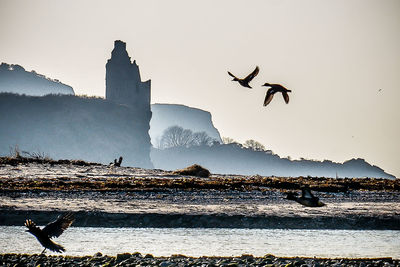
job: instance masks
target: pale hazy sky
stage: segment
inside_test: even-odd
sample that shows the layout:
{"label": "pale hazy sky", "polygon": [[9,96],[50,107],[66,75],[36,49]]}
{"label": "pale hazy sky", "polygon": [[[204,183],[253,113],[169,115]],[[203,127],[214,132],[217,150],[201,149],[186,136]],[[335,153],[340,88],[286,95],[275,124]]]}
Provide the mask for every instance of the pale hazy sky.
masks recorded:
{"label": "pale hazy sky", "polygon": [[[116,39],[126,41],[129,55],[138,62],[143,80],[152,79],[152,103],[180,103],[212,112],[214,124],[221,134],[241,142],[253,138],[281,156],[301,157],[320,160],[326,159],[341,162],[358,156],[400,178],[400,109],[397,102],[400,98],[400,0],[325,0],[195,1],[186,0],[176,1],[30,1],[0,0],[0,61],[24,66],[28,71],[33,70],[72,86],[77,94],[105,96],[105,65]],[[292,90],[289,105],[285,104],[280,94],[266,107],[262,106],[266,88],[260,86],[265,82],[280,83]],[[253,70],[257,64],[261,71],[251,84],[254,89],[246,89],[231,81],[227,69],[239,76],[245,76]]]}

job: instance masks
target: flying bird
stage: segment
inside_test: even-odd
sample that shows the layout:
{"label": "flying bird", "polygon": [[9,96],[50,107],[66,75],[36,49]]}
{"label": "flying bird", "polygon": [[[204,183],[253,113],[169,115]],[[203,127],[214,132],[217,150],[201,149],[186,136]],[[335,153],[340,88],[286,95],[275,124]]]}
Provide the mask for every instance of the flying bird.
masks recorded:
{"label": "flying bird", "polygon": [[259,68],[260,67],[256,66],[255,70],[246,77],[242,79],[238,78],[230,72],[228,70],[228,74],[233,77],[233,80],[231,81],[236,81],[241,85],[244,87],[251,88],[252,88],[249,84],[249,83],[259,72]]}
{"label": "flying bird", "polygon": [[65,251],[64,247],[56,243],[51,240],[52,237],[59,237],[63,232],[65,230],[73,223],[74,219],[74,215],[70,212],[58,217],[55,221],[48,224],[41,230],[30,218],[25,221],[25,226],[28,228],[27,232],[29,232],[37,238],[37,239],[44,248],[42,254],[48,249],[55,252],[60,252],[60,253]]}
{"label": "flying bird", "polygon": [[320,201],[319,198],[314,196],[309,188],[302,188],[302,195],[301,197],[297,197],[297,194],[292,192],[287,193],[287,195],[286,199],[291,200],[293,200],[305,206],[310,207],[321,207],[325,205],[325,204]]}
{"label": "flying bird", "polygon": [[261,86],[265,86],[270,87],[267,91],[263,106],[266,106],[271,102],[273,97],[275,93],[280,92],[281,92],[284,99],[287,105],[289,102],[289,96],[287,93],[292,91],[290,90],[279,84],[273,84],[265,83],[265,84]]}

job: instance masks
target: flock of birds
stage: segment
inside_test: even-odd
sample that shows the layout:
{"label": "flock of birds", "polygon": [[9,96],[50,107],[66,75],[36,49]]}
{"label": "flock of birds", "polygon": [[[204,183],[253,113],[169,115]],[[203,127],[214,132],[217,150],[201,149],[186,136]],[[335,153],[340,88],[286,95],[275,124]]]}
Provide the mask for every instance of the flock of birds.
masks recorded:
{"label": "flock of birds", "polygon": [[[266,106],[272,101],[274,94],[278,92],[282,93],[283,98],[287,105],[289,102],[289,97],[288,92],[292,92],[283,86],[279,84],[275,84],[265,83],[261,86],[265,86],[270,88],[267,90],[263,105]],[[253,88],[249,85],[249,82],[253,80],[254,77],[258,75],[259,71],[259,67],[257,65],[255,69],[255,70],[247,76],[244,78],[239,78],[234,75],[230,72],[228,70],[228,74],[233,77],[233,81],[237,81],[241,86],[249,88]]]}
{"label": "flock of birds", "polygon": [[[44,248],[42,254],[48,249],[52,251],[61,253],[65,251],[64,247],[52,241],[52,237],[59,237],[67,228],[71,226],[75,219],[73,213],[69,212],[59,216],[55,221],[49,223],[41,229],[30,219],[25,220],[25,225],[29,230],[25,230],[35,236],[40,243]],[[326,205],[320,201],[319,198],[314,196],[309,188],[305,187],[306,188],[302,188],[302,194],[299,198],[296,193],[292,192],[287,193],[286,199],[295,201],[305,206],[310,207],[321,207]]]}

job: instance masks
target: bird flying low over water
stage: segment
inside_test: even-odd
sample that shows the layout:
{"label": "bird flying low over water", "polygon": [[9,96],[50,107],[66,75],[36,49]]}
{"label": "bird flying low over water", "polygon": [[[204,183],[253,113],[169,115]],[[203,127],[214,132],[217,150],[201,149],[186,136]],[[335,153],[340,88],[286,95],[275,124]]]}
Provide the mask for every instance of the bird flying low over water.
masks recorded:
{"label": "bird flying low over water", "polygon": [[249,84],[249,83],[259,72],[259,68],[260,67],[256,66],[255,70],[246,77],[242,79],[238,78],[230,72],[228,70],[228,74],[233,77],[233,80],[231,81],[236,81],[241,85],[244,87],[251,88],[252,88]]}
{"label": "bird flying low over water", "polygon": [[325,205],[325,204],[320,201],[319,198],[314,196],[309,188],[302,188],[302,195],[301,197],[297,197],[297,193],[290,192],[288,193],[286,198],[289,200],[293,200],[305,206],[310,207],[321,207]]}
{"label": "bird flying low over water", "polygon": [[37,238],[37,239],[44,248],[43,253],[48,249],[55,252],[60,252],[66,251],[64,247],[56,243],[51,240],[52,237],[59,237],[63,232],[65,230],[73,223],[74,219],[74,215],[70,212],[58,217],[55,221],[48,224],[41,230],[30,218],[25,221],[25,225],[28,229],[27,232],[29,232]]}
{"label": "bird flying low over water", "polygon": [[267,91],[263,106],[266,106],[271,102],[273,97],[275,93],[280,92],[281,92],[284,99],[287,105],[289,102],[289,96],[287,93],[292,91],[290,90],[279,84],[272,84],[266,83],[262,86],[265,86],[270,87]]}

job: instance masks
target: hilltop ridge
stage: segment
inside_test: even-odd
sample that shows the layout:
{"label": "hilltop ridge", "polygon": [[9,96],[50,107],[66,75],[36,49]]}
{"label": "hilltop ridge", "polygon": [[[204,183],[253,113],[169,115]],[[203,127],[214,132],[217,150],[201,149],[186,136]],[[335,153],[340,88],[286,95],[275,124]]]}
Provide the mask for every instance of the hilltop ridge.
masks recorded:
{"label": "hilltop ridge", "polygon": [[0,92],[6,92],[13,93],[30,95],[35,96],[43,96],[49,94],[58,94],[75,95],[74,91],[72,87],[65,84],[56,79],[51,79],[45,76],[34,71],[28,72],[21,65],[2,63],[0,66]]}

